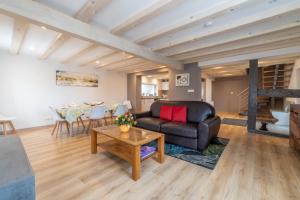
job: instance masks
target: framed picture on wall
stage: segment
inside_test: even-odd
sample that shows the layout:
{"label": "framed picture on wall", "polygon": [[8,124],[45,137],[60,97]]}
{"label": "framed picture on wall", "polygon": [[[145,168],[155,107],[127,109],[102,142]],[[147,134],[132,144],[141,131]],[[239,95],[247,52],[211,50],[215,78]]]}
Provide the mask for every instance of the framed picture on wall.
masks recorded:
{"label": "framed picture on wall", "polygon": [[96,75],[90,74],[86,74],[74,72],[62,71],[57,70],[56,73],[56,84],[59,86],[71,86],[90,87],[98,87],[98,76]]}
{"label": "framed picture on wall", "polygon": [[177,74],[176,77],[176,86],[189,86],[190,84],[190,75],[189,73],[186,73],[182,74]]}

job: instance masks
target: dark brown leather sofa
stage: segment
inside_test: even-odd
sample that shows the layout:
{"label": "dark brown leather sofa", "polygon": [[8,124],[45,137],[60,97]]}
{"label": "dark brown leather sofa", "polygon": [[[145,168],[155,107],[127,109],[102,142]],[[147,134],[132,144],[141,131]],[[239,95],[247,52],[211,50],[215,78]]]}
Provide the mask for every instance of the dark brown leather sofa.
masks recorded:
{"label": "dark brown leather sofa", "polygon": [[[134,114],[137,122],[137,127],[143,128],[149,130],[160,132],[165,134],[165,138],[166,142],[175,144],[194,149],[198,150],[202,150],[206,148],[213,138],[215,138],[219,132],[221,121],[219,117],[215,115],[215,109],[209,104],[204,102],[198,101],[157,101],[152,104],[149,112]],[[169,105],[174,106],[183,105],[187,106],[187,123],[183,123],[164,120],[160,118],[160,107],[165,105]]]}

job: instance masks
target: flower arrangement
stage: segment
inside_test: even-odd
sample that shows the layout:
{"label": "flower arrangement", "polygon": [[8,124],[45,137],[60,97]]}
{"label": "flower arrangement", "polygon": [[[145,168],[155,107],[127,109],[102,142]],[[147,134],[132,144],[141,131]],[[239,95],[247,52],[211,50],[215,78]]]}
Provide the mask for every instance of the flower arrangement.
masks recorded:
{"label": "flower arrangement", "polygon": [[126,113],[126,114],[118,116],[115,121],[118,126],[120,127],[121,132],[128,132],[131,126],[136,125],[137,122],[134,119],[133,115],[130,113]]}

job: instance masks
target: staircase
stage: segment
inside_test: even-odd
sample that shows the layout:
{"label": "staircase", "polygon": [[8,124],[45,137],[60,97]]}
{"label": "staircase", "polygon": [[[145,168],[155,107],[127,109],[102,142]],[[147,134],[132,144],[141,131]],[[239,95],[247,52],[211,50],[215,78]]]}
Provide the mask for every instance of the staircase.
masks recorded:
{"label": "staircase", "polygon": [[[238,105],[239,109],[239,114],[242,115],[247,115],[248,107],[248,102],[249,88],[247,88],[245,89],[237,95],[239,104]],[[257,97],[257,108],[258,110],[262,110],[269,106],[270,101],[270,98],[268,97]]]}
{"label": "staircase", "polygon": [[265,89],[284,89],[288,88],[290,81],[291,76],[293,67],[293,65],[285,65],[281,64],[283,65],[275,65],[264,67],[262,69],[262,88]]}
{"label": "staircase", "polygon": [[[261,88],[266,89],[284,89],[288,88],[290,81],[293,68],[293,65],[289,64],[282,64],[280,65],[275,65],[264,67],[262,67],[261,86]],[[248,102],[249,88],[246,88],[237,95],[239,104],[239,114],[242,115],[247,115],[248,107]],[[274,108],[275,104],[275,98],[265,97],[257,97],[257,110],[260,111],[269,110],[270,108]]]}

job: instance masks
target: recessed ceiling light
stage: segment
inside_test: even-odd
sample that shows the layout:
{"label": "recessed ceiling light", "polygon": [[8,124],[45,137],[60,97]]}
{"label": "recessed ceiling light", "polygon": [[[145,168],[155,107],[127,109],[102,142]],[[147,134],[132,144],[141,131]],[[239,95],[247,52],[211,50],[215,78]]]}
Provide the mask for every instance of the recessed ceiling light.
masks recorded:
{"label": "recessed ceiling light", "polygon": [[29,49],[30,51],[34,51],[36,49],[32,46],[30,46]]}
{"label": "recessed ceiling light", "polygon": [[58,40],[62,35],[62,33],[59,33],[56,37]]}
{"label": "recessed ceiling light", "polygon": [[100,61],[98,60],[94,62],[97,64],[100,64]]}
{"label": "recessed ceiling light", "polygon": [[228,74],[223,74],[226,76],[230,76],[234,74],[226,73]]}
{"label": "recessed ceiling light", "polygon": [[205,27],[209,27],[213,25],[213,22],[211,21],[206,22],[203,26]]}
{"label": "recessed ceiling light", "polygon": [[212,69],[222,69],[224,67],[215,67]]}
{"label": "recessed ceiling light", "polygon": [[276,3],[278,1],[276,0],[269,0],[269,4]]}
{"label": "recessed ceiling light", "polygon": [[42,26],[40,27],[44,30],[46,30],[48,29],[44,26]]}
{"label": "recessed ceiling light", "polygon": [[233,8],[232,8],[227,11],[231,13],[235,11],[235,9]]}

